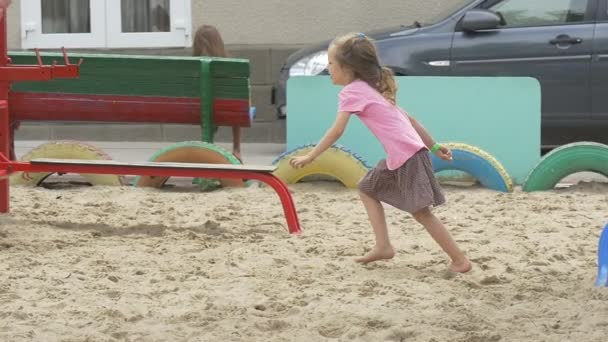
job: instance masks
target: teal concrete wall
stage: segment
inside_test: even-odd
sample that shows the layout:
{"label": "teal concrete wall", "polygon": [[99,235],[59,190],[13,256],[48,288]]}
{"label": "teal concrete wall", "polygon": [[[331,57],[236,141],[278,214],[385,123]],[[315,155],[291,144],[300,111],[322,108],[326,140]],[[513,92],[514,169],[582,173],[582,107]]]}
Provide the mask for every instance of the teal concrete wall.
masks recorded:
{"label": "teal concrete wall", "polygon": [[[534,78],[518,77],[396,77],[399,88],[397,99],[399,105],[424,125],[434,138],[441,142],[460,142],[476,146],[491,154],[501,162],[516,184],[522,184],[529,172],[540,159],[541,96],[539,83]],[[316,143],[333,122],[337,109],[337,95],[341,88],[332,84],[328,76],[311,77],[293,77],[289,79],[287,91],[288,105],[287,132],[287,150],[304,144]],[[386,155],[377,140],[357,118],[353,116],[344,135],[338,142],[359,154],[372,166]]]}

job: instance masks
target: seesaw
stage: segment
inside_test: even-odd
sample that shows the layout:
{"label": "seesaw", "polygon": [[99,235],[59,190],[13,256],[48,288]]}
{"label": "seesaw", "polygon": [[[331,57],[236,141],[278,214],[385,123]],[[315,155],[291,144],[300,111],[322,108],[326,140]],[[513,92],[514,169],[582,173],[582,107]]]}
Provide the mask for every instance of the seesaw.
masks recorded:
{"label": "seesaw", "polygon": [[[163,177],[172,176],[229,179],[249,179],[264,182],[273,188],[281,200],[289,231],[292,234],[300,234],[301,230],[292,197],[285,183],[271,173],[275,171],[276,166],[263,166],[220,164],[178,163],[159,163],[153,162],[127,163],[108,160],[44,159],[35,159],[28,162],[20,162],[10,161],[4,154],[0,153],[0,179],[5,179],[0,181],[0,213],[5,213],[9,211],[9,183],[5,180],[12,172],[59,172],[64,173],[134,175],[142,176]],[[3,105],[0,101],[0,110]]]}

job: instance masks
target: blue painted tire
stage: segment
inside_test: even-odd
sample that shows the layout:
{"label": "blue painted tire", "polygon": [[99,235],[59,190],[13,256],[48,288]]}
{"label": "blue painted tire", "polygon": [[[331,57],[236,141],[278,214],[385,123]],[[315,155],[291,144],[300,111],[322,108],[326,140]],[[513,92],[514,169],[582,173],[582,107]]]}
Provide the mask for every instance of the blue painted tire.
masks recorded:
{"label": "blue painted tire", "polygon": [[598,274],[596,282],[596,287],[608,287],[608,225],[606,225],[600,237],[598,249]]}
{"label": "blue painted tire", "polygon": [[431,153],[431,157],[435,173],[442,171],[449,170],[455,170],[464,172],[474,177],[485,187],[494,190],[504,192],[513,192],[513,186],[512,180],[500,162],[490,154],[476,147],[467,144],[459,143],[444,143],[443,145],[449,148],[452,152],[453,161],[445,161]]}

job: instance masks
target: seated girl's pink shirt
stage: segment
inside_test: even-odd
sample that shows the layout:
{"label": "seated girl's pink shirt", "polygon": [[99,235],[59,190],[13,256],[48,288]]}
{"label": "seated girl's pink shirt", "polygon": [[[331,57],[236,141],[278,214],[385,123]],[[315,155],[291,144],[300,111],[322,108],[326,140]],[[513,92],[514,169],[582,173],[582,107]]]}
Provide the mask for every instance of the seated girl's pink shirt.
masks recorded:
{"label": "seated girl's pink shirt", "polygon": [[386,162],[389,169],[394,170],[403,165],[408,159],[425,146],[421,138],[415,130],[407,116],[396,106],[387,101],[380,93],[363,81],[355,80],[343,88],[339,94],[338,112],[354,113],[378,139],[382,145],[387,155]]}

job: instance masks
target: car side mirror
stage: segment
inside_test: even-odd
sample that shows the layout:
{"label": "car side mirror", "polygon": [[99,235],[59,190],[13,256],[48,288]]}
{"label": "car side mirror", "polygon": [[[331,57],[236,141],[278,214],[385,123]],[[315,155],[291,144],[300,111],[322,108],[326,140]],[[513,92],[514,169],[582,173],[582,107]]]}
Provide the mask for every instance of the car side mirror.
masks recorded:
{"label": "car side mirror", "polygon": [[460,27],[465,31],[475,31],[492,29],[496,29],[503,21],[500,15],[494,12],[486,10],[480,9],[473,9],[466,12],[462,19],[460,23]]}

